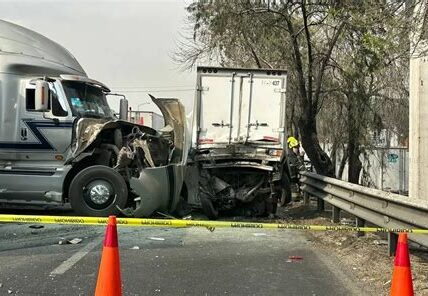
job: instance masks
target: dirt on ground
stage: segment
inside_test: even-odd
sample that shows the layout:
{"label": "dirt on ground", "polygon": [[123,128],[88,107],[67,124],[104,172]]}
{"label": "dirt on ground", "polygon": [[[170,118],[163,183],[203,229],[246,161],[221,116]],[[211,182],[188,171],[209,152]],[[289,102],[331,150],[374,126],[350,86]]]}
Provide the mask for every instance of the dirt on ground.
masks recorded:
{"label": "dirt on ground", "polygon": [[[313,231],[308,231],[307,234],[309,239],[313,241],[318,247],[323,249],[328,252],[334,252],[343,268],[354,274],[363,287],[375,295],[389,295],[394,259],[388,255],[388,244],[386,235],[367,233],[363,236],[359,237],[353,232]],[[308,205],[304,205],[302,201],[297,201],[286,207],[278,209],[279,217],[279,222],[310,225],[338,225],[331,222],[331,211],[326,205],[326,210],[321,213],[316,210],[316,203],[312,202]],[[411,265],[415,295],[428,295],[428,250],[410,243],[410,255]],[[350,225],[355,226],[355,218],[341,211],[341,225]]]}

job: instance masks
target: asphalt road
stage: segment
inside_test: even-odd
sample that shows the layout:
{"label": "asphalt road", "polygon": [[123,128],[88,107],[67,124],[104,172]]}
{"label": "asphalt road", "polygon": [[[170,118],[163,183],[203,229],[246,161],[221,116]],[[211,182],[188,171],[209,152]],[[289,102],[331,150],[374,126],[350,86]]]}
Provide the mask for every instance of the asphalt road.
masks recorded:
{"label": "asphalt road", "polygon": [[[353,277],[342,270],[337,265],[333,254],[324,254],[314,248],[313,244],[304,233],[297,231],[246,229],[217,229],[213,232],[203,229],[119,228],[119,237],[123,290],[125,295],[358,295],[365,294],[355,285]],[[93,295],[101,253],[104,227],[46,225],[40,229],[30,228],[28,224],[0,224],[0,295]],[[70,239],[77,237],[84,240],[78,244],[59,245],[58,241],[63,237]],[[289,256],[301,256],[303,259],[290,262]]]}

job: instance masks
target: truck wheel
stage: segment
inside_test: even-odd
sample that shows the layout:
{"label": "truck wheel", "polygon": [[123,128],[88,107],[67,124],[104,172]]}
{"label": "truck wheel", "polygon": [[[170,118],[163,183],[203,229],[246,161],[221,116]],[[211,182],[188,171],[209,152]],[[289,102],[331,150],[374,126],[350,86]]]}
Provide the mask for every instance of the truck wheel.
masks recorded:
{"label": "truck wheel", "polygon": [[89,167],[78,173],[74,178],[71,183],[69,191],[70,202],[73,209],[77,214],[85,216],[101,216],[116,215],[120,213],[120,212],[117,206],[123,209],[127,205],[128,191],[127,186],[122,176],[114,170],[109,167],[97,165]]}
{"label": "truck wheel", "polygon": [[289,203],[290,203],[292,199],[291,184],[289,179],[287,175],[285,173],[282,177],[281,182],[281,189],[279,193],[280,195],[278,201],[278,206],[283,207]]}

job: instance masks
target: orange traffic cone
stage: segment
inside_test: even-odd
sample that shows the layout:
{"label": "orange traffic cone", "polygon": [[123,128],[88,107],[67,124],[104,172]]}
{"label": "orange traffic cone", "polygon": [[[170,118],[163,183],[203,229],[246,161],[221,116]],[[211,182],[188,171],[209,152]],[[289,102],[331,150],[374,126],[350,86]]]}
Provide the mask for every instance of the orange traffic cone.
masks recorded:
{"label": "orange traffic cone", "polygon": [[410,263],[407,238],[407,233],[400,233],[399,235],[394,264],[394,268],[393,273],[391,285],[390,296],[412,296],[414,295]]}
{"label": "orange traffic cone", "polygon": [[108,221],[103,247],[102,256],[100,264],[97,283],[95,292],[95,296],[122,296],[121,281],[120,264],[118,244],[118,239],[116,221],[116,216],[109,216]]}

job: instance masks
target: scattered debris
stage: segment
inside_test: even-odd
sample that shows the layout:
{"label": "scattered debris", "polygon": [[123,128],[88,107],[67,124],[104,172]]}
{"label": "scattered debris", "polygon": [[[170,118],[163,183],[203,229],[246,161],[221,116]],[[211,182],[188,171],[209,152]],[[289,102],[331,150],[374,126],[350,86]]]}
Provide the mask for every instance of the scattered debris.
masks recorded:
{"label": "scattered debris", "polygon": [[130,249],[133,250],[138,250],[141,248],[138,246],[134,246]]}
{"label": "scattered debris", "polygon": [[343,218],[340,220],[340,224],[344,225],[355,226],[355,219]]}
{"label": "scattered debris", "polygon": [[192,220],[192,216],[190,215],[184,217],[181,219],[186,220]]}
{"label": "scattered debris", "polygon": [[209,226],[206,227],[210,232],[214,232],[215,231],[215,227]]}
{"label": "scattered debris", "polygon": [[291,260],[298,261],[299,260],[303,260],[303,257],[301,256],[289,256],[288,259]]}
{"label": "scattered debris", "polygon": [[150,240],[159,241],[164,241],[165,239],[166,238],[156,237],[149,237]]}
{"label": "scattered debris", "polygon": [[12,294],[14,292],[12,290],[8,289],[8,294]]}
{"label": "scattered debris", "polygon": [[4,287],[3,286],[2,282],[1,284],[0,282],[0,288]]}
{"label": "scattered debris", "polygon": [[391,282],[391,280],[386,281],[383,285],[384,286],[386,286],[390,284]]}
{"label": "scattered debris", "polygon": [[264,233],[253,233],[253,235],[257,237],[261,236],[265,236],[268,234]]}
{"label": "scattered debris", "polygon": [[29,228],[36,229],[40,229],[45,227],[42,225],[30,225]]}
{"label": "scattered debris", "polygon": [[376,245],[388,245],[388,241],[386,240],[375,240],[372,242]]}
{"label": "scattered debris", "polygon": [[70,240],[71,239],[61,238],[60,239],[58,243],[59,245],[70,244],[78,244],[83,241],[81,240],[83,239],[78,238],[74,238]]}
{"label": "scattered debris", "polygon": [[81,240],[83,239],[78,238],[73,238],[72,240],[68,241],[70,244],[78,244],[83,241]]}

